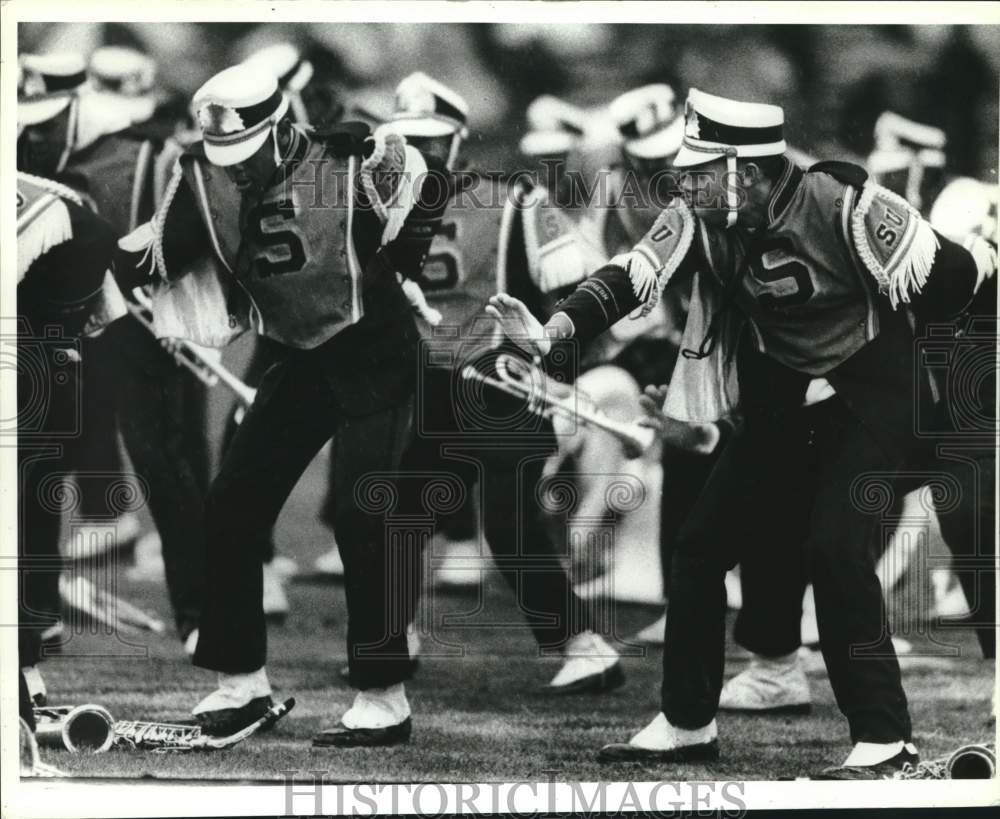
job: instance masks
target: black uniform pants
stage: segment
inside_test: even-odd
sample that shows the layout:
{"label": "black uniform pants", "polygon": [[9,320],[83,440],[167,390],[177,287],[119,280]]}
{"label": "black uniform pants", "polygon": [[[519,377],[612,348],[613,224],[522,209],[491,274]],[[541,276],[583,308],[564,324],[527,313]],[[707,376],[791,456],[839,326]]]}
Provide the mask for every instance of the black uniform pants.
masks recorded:
{"label": "black uniform pants", "polygon": [[[996,510],[993,490],[996,465],[996,450],[994,445],[967,441],[940,445],[940,452],[925,462],[923,471],[937,472],[951,478],[957,488],[954,499],[938,506],[937,513],[943,538],[954,556],[953,566],[971,609],[969,617],[963,621],[946,621],[944,627],[973,627],[985,659],[995,658],[997,613],[995,604],[996,584]],[[734,638],[743,648],[766,657],[782,656],[797,650],[801,644],[802,599],[808,581],[780,551],[767,549],[757,551],[740,565],[743,602],[734,626]],[[906,484],[898,489],[896,493],[914,488]],[[880,544],[876,543],[876,561],[881,553]]]}
{"label": "black uniform pants", "polygon": [[80,391],[82,362],[72,362],[61,350],[44,343],[19,344],[17,458],[18,464],[17,507],[18,529],[18,613],[20,666],[33,665],[42,659],[40,633],[58,619],[60,606],[58,583],[63,564],[59,548],[62,503],[75,497],[64,485],[73,469],[67,458],[67,444],[78,438],[81,424]]}
{"label": "black uniform pants", "polygon": [[708,454],[687,451],[664,445],[661,460],[663,472],[663,491],[660,508],[660,535],[661,567],[664,577],[664,590],[669,589],[669,578],[675,542],[681,527],[693,509],[712,471],[732,434],[732,427],[729,421],[718,421],[717,425],[720,431],[720,440],[715,450]]}
{"label": "black uniform pants", "polygon": [[139,322],[130,316],[114,323],[105,331],[113,345],[117,378],[116,389],[118,422],[127,451],[138,475],[144,480],[149,490],[148,507],[161,539],[167,586],[178,630],[183,638],[199,624],[205,583],[204,502],[208,477],[204,388],[189,371],[182,367]]}
{"label": "black uniform pants", "polygon": [[[256,389],[260,384],[267,370],[283,356],[285,348],[280,344],[263,336],[257,336],[254,340],[254,347],[242,379],[249,386]],[[272,561],[275,553],[274,534],[273,530],[258,532],[258,545],[254,547],[259,550],[266,564]],[[236,415],[239,410],[238,403],[227,418],[223,435],[222,448],[223,454],[229,447],[239,426]]]}
{"label": "black uniform pants", "polygon": [[953,555],[953,566],[971,609],[967,625],[974,626],[983,655],[987,659],[995,659],[997,619],[996,598],[996,509],[994,492],[997,452],[994,444],[958,442],[940,447],[936,468],[954,479],[960,490],[955,503],[939,504],[937,512],[942,534]]}
{"label": "black uniform pants", "polygon": [[886,450],[836,396],[815,406],[790,411],[773,420],[749,420],[739,428],[723,453],[691,515],[679,532],[671,568],[661,709],[673,724],[688,728],[704,726],[715,717],[722,684],[725,652],[725,572],[741,560],[772,549],[814,585],[822,650],[838,706],[848,719],[852,741],[887,742],[910,739],[911,727],[899,669],[888,630],[881,587],[875,574],[873,541],[878,535],[879,517],[866,507],[866,496],[858,491],[867,472],[884,473],[898,467],[903,454]]}
{"label": "black uniform pants", "polygon": [[[346,348],[334,353],[320,348],[309,352],[295,351],[267,370],[253,405],[236,432],[210,490],[207,505],[207,596],[194,664],[226,673],[247,673],[262,667],[266,659],[266,627],[262,604],[261,533],[271,529],[294,486],[316,453],[332,438],[337,506],[335,532],[345,567],[345,584],[348,612],[348,653],[352,684],[360,688],[384,687],[405,679],[410,672],[396,567],[405,556],[397,555],[386,537],[386,509],[380,502],[392,494],[391,484],[410,430],[412,395],[404,390],[394,403],[383,403],[363,416],[345,413],[337,378],[324,368],[324,355],[348,355]],[[343,366],[363,374],[365,363],[357,358]]]}
{"label": "black uniform pants", "polygon": [[[442,367],[428,367],[422,371],[416,429],[412,442],[404,454],[400,478],[401,510],[417,517],[435,516],[434,523],[455,510],[448,503],[433,509],[434,498],[424,490],[435,474],[452,478],[468,492],[479,482],[482,501],[483,532],[495,565],[516,597],[517,605],[540,648],[557,651],[575,634],[595,628],[591,608],[575,594],[561,557],[542,516],[538,494],[545,460],[555,451],[556,443],[551,424],[527,412],[523,402],[487,387],[475,396],[461,390],[459,373]],[[420,594],[420,572],[413,572],[408,596],[410,621],[415,616]]]}

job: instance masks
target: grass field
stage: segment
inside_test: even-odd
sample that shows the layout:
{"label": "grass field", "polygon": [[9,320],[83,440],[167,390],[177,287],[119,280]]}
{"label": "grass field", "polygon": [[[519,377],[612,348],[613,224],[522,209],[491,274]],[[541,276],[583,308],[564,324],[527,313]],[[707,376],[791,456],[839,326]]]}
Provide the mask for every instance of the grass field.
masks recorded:
{"label": "grass field", "polygon": [[[414,737],[408,745],[387,749],[335,751],[312,749],[309,740],[319,728],[334,724],[352,700],[352,692],[335,673],[344,660],[344,595],[341,587],[296,582],[291,588],[293,612],[286,625],[270,629],[270,675],[280,697],[295,695],[298,705],[271,733],[256,736],[231,750],[190,756],[114,751],[94,757],[47,751],[44,759],[75,775],[106,777],[280,779],[283,771],[326,770],[331,781],[479,781],[542,780],[551,775],[561,780],[612,781],[639,775],[630,765],[600,766],[594,754],[603,743],[624,740],[657,712],[661,650],[626,659],[627,685],[608,695],[553,699],[537,691],[558,668],[558,659],[539,658],[529,633],[519,630],[477,627],[476,622],[516,619],[512,598],[496,576],[489,581],[483,610],[469,617],[469,628],[440,630],[443,638],[465,645],[465,657],[426,659],[408,690],[414,713]],[[813,661],[809,673],[815,705],[810,717],[720,717],[723,758],[715,765],[646,770],[644,778],[715,780],[726,778],[767,779],[800,775],[840,760],[848,749],[846,724],[835,705],[821,661]],[[105,704],[116,718],[167,720],[180,719],[213,684],[212,674],[188,665],[176,640],[163,636],[148,640],[149,658],[57,658],[47,663],[46,675],[53,702]],[[917,742],[925,759],[943,754],[966,742],[993,735],[988,721],[992,675],[968,634],[961,635],[961,658],[909,657],[902,660]],[[650,621],[657,612],[643,608],[620,608],[616,627],[623,636]],[[166,601],[159,588],[130,588],[130,597],[166,614]],[[474,598],[440,598],[441,613],[475,611]],[[101,650],[108,638],[74,637],[74,650]],[[745,668],[746,659],[731,646],[728,673]]]}
{"label": "grass field", "polygon": [[[722,760],[710,766],[678,766],[640,771],[625,765],[600,766],[595,753],[605,743],[625,740],[658,712],[661,654],[658,648],[625,659],[626,685],[609,695],[552,699],[539,691],[559,667],[558,658],[539,658],[532,636],[520,624],[512,596],[498,575],[488,575],[481,611],[470,597],[438,597],[438,615],[469,613],[461,627],[440,628],[441,638],[464,646],[464,657],[425,659],[408,692],[414,713],[414,736],[408,745],[387,749],[336,751],[310,748],[310,738],[321,728],[335,724],[354,696],[336,673],[345,661],[346,616],[342,586],[297,581],[288,588],[293,610],[285,626],[271,628],[269,675],[279,697],[296,696],[297,706],[274,730],[227,751],[194,755],[115,751],[92,757],[45,750],[45,760],[72,774],[90,777],[202,778],[258,780],[281,779],[284,771],[327,771],[327,781],[479,782],[547,779],[616,781],[629,778],[690,780],[767,779],[799,776],[842,760],[849,748],[846,722],[836,708],[821,660],[809,664],[814,707],[809,717],[719,717]],[[65,655],[45,661],[44,670],[52,704],[102,703],[117,719],[172,720],[186,717],[191,707],[214,687],[214,674],[191,667],[174,635],[128,637],[140,647],[130,647],[106,635],[74,634]],[[967,742],[991,738],[992,665],[982,661],[972,633],[950,631],[932,636],[960,644],[958,659],[917,655],[934,647],[926,636],[908,634],[916,653],[901,659],[917,744],[924,759],[940,756]],[[304,475],[284,511],[278,527],[279,548],[308,570],[314,558],[329,546],[329,535],[315,517],[326,480],[320,459]],[[161,584],[121,581],[121,595],[170,621],[166,596]],[[624,606],[615,609],[615,632],[624,638],[659,616],[656,609]],[[748,661],[735,645],[728,646],[727,675],[740,671]],[[212,406],[213,438],[219,430],[225,406]]]}

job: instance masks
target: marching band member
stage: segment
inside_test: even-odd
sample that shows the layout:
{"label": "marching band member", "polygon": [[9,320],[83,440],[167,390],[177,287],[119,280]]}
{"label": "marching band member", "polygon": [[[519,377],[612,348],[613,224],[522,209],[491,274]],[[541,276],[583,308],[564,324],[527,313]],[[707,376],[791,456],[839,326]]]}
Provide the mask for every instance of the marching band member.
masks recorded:
{"label": "marching band member", "polygon": [[[552,426],[522,412],[517,401],[491,391],[483,396],[482,419],[487,427],[478,429],[463,412],[469,398],[459,374],[466,365],[492,371],[498,352],[511,352],[510,346],[498,349],[491,326],[484,335],[480,310],[497,288],[521,294],[541,316],[550,314],[558,295],[581,280],[586,271],[579,244],[566,245],[572,237],[569,222],[548,202],[545,188],[509,190],[492,179],[464,171],[452,176],[466,131],[467,102],[448,87],[418,71],[400,82],[392,125],[425,155],[434,185],[425,186],[421,202],[390,251],[399,273],[420,286],[428,302],[425,319],[438,309],[443,316],[437,328],[422,320],[421,388],[414,439],[403,456],[400,481],[401,509],[415,515],[422,512],[420,494],[427,475],[451,474],[469,489],[479,480],[484,539],[502,576],[517,596],[519,608],[543,653],[562,655],[565,662],[544,690],[555,695],[609,691],[625,681],[617,651],[599,634],[591,607],[575,595],[557,549],[544,525],[536,495],[545,460],[556,449]],[[416,615],[421,573],[416,573],[409,598],[411,619]],[[483,564],[481,558],[469,561],[478,574]]]}
{"label": "marching band member", "polygon": [[[82,520],[93,521],[96,526],[76,525],[76,536],[63,545],[61,552],[69,558],[93,547],[100,547],[108,541],[103,535],[107,520],[115,520],[116,547],[124,547],[138,535],[138,519],[129,512],[116,516],[107,499],[109,486],[122,475],[123,465],[119,457],[114,419],[107,407],[107,396],[114,383],[108,360],[108,340],[95,336],[82,339],[82,371],[79,376],[86,387],[80,409],[83,434],[65,442],[67,463],[74,464],[74,471],[90,473],[86,479],[79,480],[80,504],[78,514]],[[79,127],[79,100],[86,86],[86,65],[81,56],[70,53],[42,55],[26,54],[19,56],[17,170],[56,180],[65,171]],[[57,574],[47,577],[50,587],[48,608],[55,616],[61,608]],[[54,647],[61,645],[63,626],[61,619],[56,619],[46,631],[45,640]],[[85,199],[87,206],[93,208],[93,201]]]}
{"label": "marching band member", "polygon": [[[52,580],[58,578],[60,517],[51,502],[58,492],[50,483],[64,476],[67,465],[64,443],[79,434],[76,399],[80,384],[80,339],[95,335],[126,313],[124,301],[109,272],[115,249],[115,230],[86,207],[74,191],[48,179],[17,172],[17,310],[18,356],[28,362],[18,368],[18,485],[19,576],[19,661],[27,695],[22,705],[45,704],[46,690],[37,666],[42,657],[42,634],[52,623]],[[57,108],[62,99],[52,96],[36,99],[35,105]],[[30,714],[22,714],[30,726],[35,723]]]}
{"label": "marching band member", "polygon": [[[220,346],[249,327],[286,347],[280,361],[269,370],[225,455],[207,501],[208,593],[194,663],[218,672],[218,688],[193,707],[195,718],[211,733],[228,733],[259,718],[272,702],[266,667],[266,626],[262,605],[262,556],[250,549],[258,532],[270,530],[292,488],[317,451],[333,436],[338,498],[336,537],[343,551],[349,623],[348,650],[352,684],[361,689],[338,727],[317,734],[317,746],[387,745],[407,741],[411,731],[410,709],[403,683],[409,672],[405,628],[389,577],[394,560],[376,497],[355,495],[363,475],[396,471],[410,425],[417,335],[409,304],[383,250],[398,232],[417,195],[412,187],[426,169],[419,153],[390,131],[369,137],[365,125],[312,133],[291,123],[287,103],[272,74],[237,65],[214,76],[194,96],[204,142],[191,148],[183,157],[155,219],[122,241],[121,276],[155,282],[154,314],[163,334]],[[194,267],[192,261],[210,255],[212,267]]]}
{"label": "marching band member", "polygon": [[[134,316],[130,315],[93,341],[85,342],[84,360],[92,359],[84,374],[88,395],[95,396],[87,404],[104,422],[118,425],[134,468],[149,487],[149,508],[162,542],[166,579],[179,637],[190,653],[197,638],[204,583],[203,507],[207,476],[207,452],[191,448],[191,443],[205,436],[187,434],[184,402],[204,399],[203,393],[186,383],[193,379]],[[62,133],[64,159],[57,178],[80,193],[122,237],[152,213],[156,195],[155,184],[156,155],[162,145],[153,136],[132,128],[132,114],[116,110],[102,95],[91,90],[81,90],[69,99],[67,128]],[[82,558],[78,548],[102,539],[72,538],[67,553]],[[102,61],[106,74],[115,72],[115,52]],[[25,70],[31,72],[36,58],[25,56]],[[112,439],[107,445],[117,453],[117,438],[112,425]],[[98,437],[91,426],[85,438]]]}
{"label": "marching band member", "polygon": [[[966,618],[974,627],[984,658],[995,658],[995,507],[992,491],[981,491],[993,485],[995,458],[992,423],[978,429],[956,422],[970,420],[955,412],[953,391],[960,388],[963,368],[975,357],[987,360],[993,340],[982,336],[996,321],[996,281],[985,281],[957,325],[962,328],[971,321],[974,333],[951,336],[957,343],[947,379],[930,372],[934,404],[932,429],[920,429],[925,440],[913,442],[916,450],[910,457],[910,468],[919,470],[920,479],[900,477],[899,493],[908,492],[926,480],[928,471],[951,477],[959,488],[957,502],[936,510],[944,539],[955,555],[958,579],[974,612]],[[886,111],[875,123],[875,147],[867,162],[873,177],[923,213],[935,230],[984,259],[984,270],[989,268],[990,242],[996,240],[996,191],[969,178],[954,178],[947,172],[946,137],[942,130]],[[787,577],[782,561],[769,561],[749,573],[744,565],[744,606],[737,617],[735,637],[753,655],[748,669],[727,681],[720,699],[720,708],[749,714],[808,712],[812,699],[799,651],[804,577]],[[909,562],[902,550],[906,545],[898,530],[879,561],[878,574],[883,587],[891,587]],[[901,518],[909,521],[928,519],[918,494],[904,497]],[[978,397],[984,407],[993,401],[995,378],[985,378]],[[962,437],[962,457],[947,456],[949,434]],[[916,337],[927,338],[927,322],[914,316]],[[775,596],[775,586],[790,590]],[[980,322],[977,338],[974,322]]]}
{"label": "marching band member", "polygon": [[[623,93],[608,105],[609,115],[618,130],[620,145],[618,160],[606,170],[609,180],[607,201],[586,210],[580,227],[609,258],[632,248],[652,226],[664,205],[676,194],[677,173],[670,166],[682,144],[684,117],[675,105],[673,88],[664,84],[652,84]],[[690,287],[678,287],[666,292],[657,307],[644,316],[634,315],[614,325],[588,352],[586,359],[591,362],[607,361],[631,374],[641,384],[668,384],[679,352]],[[659,548],[663,590],[667,588],[672,545],[680,525],[689,513],[722,448],[718,441],[732,429],[729,419],[721,419],[709,430],[715,443],[712,451],[684,449],[664,441],[661,455],[663,490],[659,505],[660,533]],[[662,644],[665,627],[665,615],[639,632],[635,638],[642,643]],[[630,569],[621,559],[616,567],[622,575]],[[608,454],[597,453],[598,462],[608,463]],[[648,394],[639,400],[650,401]],[[616,581],[615,589],[624,584]]]}
{"label": "marching band member", "polygon": [[[918,760],[900,674],[888,631],[873,556],[878,522],[862,503],[851,503],[851,485],[866,473],[894,471],[903,461],[912,418],[913,337],[901,304],[928,316],[961,312],[991,268],[960,246],[937,233],[903,199],[866,180],[865,171],[843,163],[822,163],[804,174],[784,156],[783,113],[780,107],[730,100],[692,89],[686,105],[684,142],[673,165],[689,169],[681,184],[694,209],[680,201],[663,211],[648,234],[628,253],[615,257],[567,298],[544,328],[518,299],[499,294],[487,309],[513,339],[545,355],[557,339],[590,339],[636,308],[653,309],[667,284],[697,274],[684,348],[663,412],[683,419],[713,421],[737,399],[744,421],[724,450],[693,511],[678,533],[671,569],[661,713],[627,743],[610,745],[601,750],[600,760],[703,761],[719,758],[716,715],[723,678],[726,572],[746,549],[779,549],[810,574],[815,587],[822,651],[837,702],[848,721],[854,747],[842,765],[822,771],[821,778],[883,778]],[[851,658],[857,646],[871,647],[864,657]]]}

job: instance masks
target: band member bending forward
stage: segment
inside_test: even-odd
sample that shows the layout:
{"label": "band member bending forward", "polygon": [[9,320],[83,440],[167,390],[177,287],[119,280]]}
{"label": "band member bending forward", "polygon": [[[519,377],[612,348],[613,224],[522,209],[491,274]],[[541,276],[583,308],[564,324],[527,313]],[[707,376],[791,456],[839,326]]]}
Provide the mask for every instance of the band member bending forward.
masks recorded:
{"label": "band member bending forward", "polygon": [[[684,347],[665,405],[668,412],[680,403],[707,402],[713,382],[732,399],[733,379],[724,377],[730,354],[735,358],[743,423],[729,442],[676,541],[670,576],[661,713],[629,742],[602,748],[601,760],[694,761],[718,758],[716,715],[723,676],[725,621],[724,574],[741,558],[736,549],[787,549],[791,559],[802,559],[814,584],[822,650],[838,705],[847,718],[854,747],[843,765],[823,771],[826,778],[882,778],[916,761],[909,715],[872,559],[880,519],[865,507],[864,475],[890,473],[901,465],[912,422],[914,340],[901,303],[916,311],[944,315],[960,312],[993,267],[937,233],[901,198],[867,181],[863,170],[843,163],[822,163],[803,173],[786,158],[781,108],[727,100],[692,89],[687,105],[684,142],[674,165],[691,168],[681,184],[695,211],[681,200],[668,207],[632,251],[615,257],[567,298],[544,328],[519,301],[501,294],[488,309],[509,334],[546,355],[554,337],[588,340],[638,307],[655,305],[663,286],[698,273]],[[697,309],[712,290],[715,310]]]}
{"label": "band member bending forward", "polygon": [[[351,683],[361,690],[339,726],[316,737],[315,744],[342,746],[392,744],[410,738],[410,712],[402,681],[410,674],[404,626],[387,579],[387,552],[383,522],[376,505],[357,494],[361,475],[395,471],[409,430],[418,338],[410,304],[382,250],[398,231],[413,203],[415,182],[424,179],[426,167],[418,152],[393,132],[369,139],[367,126],[354,125],[319,134],[291,123],[287,103],[270,73],[238,65],[211,78],[194,97],[204,141],[182,156],[164,205],[148,226],[120,243],[137,278],[150,273],[140,254],[153,258],[162,283],[154,293],[154,313],[164,336],[180,335],[218,346],[248,326],[288,349],[262,381],[255,401],[228,449],[207,500],[207,595],[194,664],[219,672],[218,689],[194,706],[195,717],[212,733],[228,733],[255,720],[269,707],[271,690],[265,669],[266,629],[262,601],[261,557],[252,546],[274,523],[292,488],[315,455],[332,436],[337,498],[335,533],[344,557]],[[197,257],[212,254],[208,268]]]}

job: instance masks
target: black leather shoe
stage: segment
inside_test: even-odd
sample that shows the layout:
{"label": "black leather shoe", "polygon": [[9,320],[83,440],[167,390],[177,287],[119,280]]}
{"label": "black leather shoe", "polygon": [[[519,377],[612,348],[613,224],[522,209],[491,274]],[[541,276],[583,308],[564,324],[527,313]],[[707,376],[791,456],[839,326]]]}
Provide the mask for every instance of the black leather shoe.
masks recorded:
{"label": "black leather shoe", "polygon": [[[220,709],[201,713],[194,716],[195,723],[201,726],[205,734],[212,736],[228,736],[239,731],[260,719],[274,704],[270,696],[256,697],[240,708]],[[264,726],[260,730],[267,730],[272,726]]]}
{"label": "black leather shoe", "polygon": [[919,763],[919,755],[911,753],[904,748],[896,755],[889,759],[871,766],[834,766],[826,768],[811,777],[815,780],[891,780],[904,769],[904,765],[908,764],[914,767]]}
{"label": "black leather shoe", "polygon": [[620,662],[616,662],[614,665],[596,674],[581,678],[565,685],[556,686],[548,685],[541,689],[543,693],[559,696],[592,693],[603,693],[616,689],[625,683],[624,671]]}
{"label": "black leather shoe", "polygon": [[614,762],[628,762],[651,763],[713,762],[720,758],[718,739],[706,743],[683,746],[667,750],[644,749],[627,743],[615,743],[604,746],[598,753],[598,761],[603,763]]}
{"label": "black leather shoe", "polygon": [[370,729],[364,728],[351,729],[342,725],[322,731],[313,737],[312,747],[334,747],[339,748],[362,747],[383,747],[406,743],[410,738],[412,730],[411,718],[407,717],[403,722],[383,728]]}

